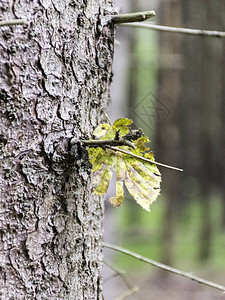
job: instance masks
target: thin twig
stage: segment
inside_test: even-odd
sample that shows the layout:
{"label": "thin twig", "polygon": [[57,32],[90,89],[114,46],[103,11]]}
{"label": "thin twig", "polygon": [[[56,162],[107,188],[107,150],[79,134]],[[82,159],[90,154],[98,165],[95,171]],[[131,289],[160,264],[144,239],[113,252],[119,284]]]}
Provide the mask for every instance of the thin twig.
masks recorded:
{"label": "thin twig", "polygon": [[137,289],[133,288],[133,290],[127,290],[124,292],[119,296],[113,299],[114,300],[123,300],[134,293],[138,291]]}
{"label": "thin twig", "polygon": [[126,151],[116,147],[112,146],[106,146],[109,148],[115,151],[118,151],[122,153],[127,154],[131,156],[135,157],[144,161],[150,162],[150,163],[164,167],[178,171],[182,171],[184,170],[176,167],[173,167],[165,164],[150,160],[144,157],[142,157],[131,152]]}
{"label": "thin twig", "polygon": [[204,30],[196,29],[184,28],[174,27],[164,26],[147,23],[137,23],[133,24],[131,23],[128,23],[124,24],[120,24],[124,26],[135,27],[145,28],[160,31],[174,33],[179,33],[193,35],[207,36],[223,38],[225,37],[225,32],[217,31]]}
{"label": "thin twig", "polygon": [[0,22],[0,26],[11,26],[18,25],[22,25],[26,24],[26,21],[23,19],[13,19],[15,20],[1,21]]}
{"label": "thin twig", "polygon": [[110,126],[112,126],[111,120],[110,119],[108,115],[108,114],[105,113],[105,116],[108,121]]}
{"label": "thin twig", "polygon": [[132,22],[144,21],[155,16],[156,15],[155,11],[143,11],[145,12],[140,12],[124,14],[118,14],[112,17],[112,20],[114,24],[118,24]]}
{"label": "thin twig", "polygon": [[104,247],[123,253],[132,257],[140,260],[146,263],[150,264],[154,266],[165,270],[176,274],[190,279],[207,286],[212,287],[216,289],[221,290],[225,292],[225,286],[220,285],[207,280],[201,278],[190,273],[185,272],[171,267],[160,263],[150,259],[142,256],[134,252],[128,250],[121,247],[109,244],[104,242],[103,245]]}
{"label": "thin twig", "polygon": [[125,139],[116,140],[112,139],[107,139],[103,140],[82,140],[82,142],[86,144],[86,145],[91,147],[112,146],[127,146],[131,147],[135,149],[135,148],[134,144],[130,141]]}
{"label": "thin twig", "polygon": [[110,280],[119,276],[119,274],[118,273],[114,273],[114,274],[104,280],[104,283],[108,282]]}
{"label": "thin twig", "polygon": [[125,273],[124,270],[121,269],[110,261],[105,258],[103,260],[104,264],[105,264],[119,275],[123,280],[126,285],[132,294],[135,291],[139,290],[139,287],[135,286],[130,282]]}

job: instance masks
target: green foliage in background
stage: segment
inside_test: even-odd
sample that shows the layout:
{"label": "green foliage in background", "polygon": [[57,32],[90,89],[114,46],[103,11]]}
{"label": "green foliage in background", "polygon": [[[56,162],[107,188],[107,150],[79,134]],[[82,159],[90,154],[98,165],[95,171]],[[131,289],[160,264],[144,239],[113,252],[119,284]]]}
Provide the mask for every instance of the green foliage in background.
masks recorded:
{"label": "green foliage in background", "polygon": [[[172,266],[191,272],[195,272],[201,275],[212,272],[224,272],[225,265],[224,254],[225,245],[224,232],[221,228],[222,216],[223,212],[221,203],[218,198],[212,200],[211,212],[213,217],[211,221],[213,229],[213,239],[210,260],[206,263],[202,264],[199,258],[199,247],[202,242],[200,238],[201,226],[201,216],[202,212],[200,199],[195,199],[195,201],[191,201],[182,214],[177,216],[174,226],[173,251]],[[165,224],[166,200],[162,194],[161,199],[155,206],[150,218],[148,213],[143,210],[137,211],[135,216],[131,217],[133,211],[131,203],[121,208],[122,209],[116,212],[116,217],[119,230],[119,234],[117,237],[117,243],[123,247],[157,261],[162,262],[162,245],[164,244],[163,233]],[[140,262],[124,255],[118,254],[115,262],[122,268],[128,271],[139,269],[140,273],[145,272],[154,272],[157,270],[154,267],[150,268],[143,263],[140,266]]]}

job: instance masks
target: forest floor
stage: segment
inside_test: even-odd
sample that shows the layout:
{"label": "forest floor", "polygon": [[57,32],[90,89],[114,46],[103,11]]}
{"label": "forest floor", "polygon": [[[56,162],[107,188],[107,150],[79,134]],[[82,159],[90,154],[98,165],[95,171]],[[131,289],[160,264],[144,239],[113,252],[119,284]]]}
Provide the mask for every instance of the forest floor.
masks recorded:
{"label": "forest floor", "polygon": [[[171,275],[161,278],[158,276],[146,280],[144,284],[140,290],[140,292],[135,295],[136,299],[145,300],[157,300],[161,299],[166,300],[198,300],[202,299],[207,300],[225,300],[225,295],[222,291],[209,287],[203,285],[190,280],[186,278],[178,278],[178,276]],[[218,278],[218,282],[225,282],[225,276],[219,280]],[[129,297],[131,298],[126,298],[131,300],[133,298]]]}
{"label": "forest floor", "polygon": [[[138,291],[126,297],[124,297],[128,288],[121,278],[118,276],[113,278],[105,283],[104,288],[104,300],[173,300],[202,300],[200,299],[209,300],[225,300],[225,293],[222,291],[198,283],[191,280],[190,279],[167,273],[166,275],[160,272],[155,272],[157,273],[149,275],[144,278],[134,279],[134,275],[128,275],[129,280],[134,284],[134,286],[139,287]],[[213,278],[213,281],[222,284],[220,285],[225,285],[225,274],[217,275],[217,276]],[[209,276],[204,276],[205,279]]]}

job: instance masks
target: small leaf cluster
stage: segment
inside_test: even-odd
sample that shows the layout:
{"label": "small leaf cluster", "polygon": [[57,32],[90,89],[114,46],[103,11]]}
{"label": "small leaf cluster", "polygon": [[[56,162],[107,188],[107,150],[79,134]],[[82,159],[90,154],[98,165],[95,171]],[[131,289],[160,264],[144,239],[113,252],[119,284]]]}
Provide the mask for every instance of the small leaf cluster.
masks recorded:
{"label": "small leaf cluster", "polygon": [[[124,182],[127,189],[137,202],[141,206],[148,211],[150,211],[150,204],[155,201],[160,192],[161,175],[157,167],[154,163],[151,163],[121,152],[113,150],[109,147],[105,148],[99,147],[89,147],[88,151],[90,163],[92,164],[92,173],[94,193],[101,196],[107,192],[112,176],[112,170],[116,171],[116,195],[108,200],[116,207],[120,206],[124,200]],[[113,125],[106,124],[102,124],[97,127],[93,133],[98,140],[111,139],[122,139],[131,132],[130,127],[132,120],[126,118],[122,118],[115,121]],[[149,141],[148,137],[143,134],[141,137],[131,140],[135,147],[135,149],[126,145],[118,146],[118,148],[137,155],[154,161],[154,157],[153,154],[146,145]]]}

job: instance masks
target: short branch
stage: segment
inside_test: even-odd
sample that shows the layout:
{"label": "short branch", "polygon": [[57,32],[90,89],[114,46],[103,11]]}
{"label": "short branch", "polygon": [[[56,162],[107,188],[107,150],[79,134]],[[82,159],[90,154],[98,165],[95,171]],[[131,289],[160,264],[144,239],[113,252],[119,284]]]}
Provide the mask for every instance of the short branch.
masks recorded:
{"label": "short branch", "polygon": [[183,28],[164,26],[147,23],[139,23],[131,24],[127,23],[125,24],[121,24],[124,26],[134,27],[145,28],[159,31],[173,33],[179,33],[193,35],[207,36],[224,38],[225,36],[225,32],[217,31],[204,30],[196,29]]}
{"label": "short branch", "polygon": [[124,139],[117,140],[111,139],[107,139],[103,140],[81,140],[81,142],[85,143],[87,146],[92,147],[112,146],[127,146],[131,147],[135,149],[135,147],[133,143],[128,140]]}
{"label": "short branch", "polygon": [[156,15],[155,11],[143,11],[145,12],[140,12],[125,14],[120,14],[113,16],[112,20],[114,24],[126,23],[131,22],[135,22],[144,21],[153,17]]}
{"label": "short branch", "polygon": [[16,20],[1,21],[0,22],[0,26],[11,26],[18,25],[22,25],[26,24],[26,21],[23,19],[14,19]]}
{"label": "short branch", "polygon": [[216,289],[221,290],[225,292],[225,287],[223,286],[212,282],[201,278],[194,275],[190,273],[184,272],[182,271],[168,266],[157,262],[153,260],[149,259],[138,254],[128,250],[121,247],[120,247],[106,243],[103,243],[103,246],[110,249],[123,253],[132,257],[140,260],[144,262],[152,265],[165,270],[176,274],[190,279],[207,286],[212,287]]}
{"label": "short branch", "polygon": [[122,278],[129,290],[129,295],[130,295],[135,292],[139,290],[139,287],[137,286],[133,286],[133,285],[127,277],[124,271],[119,268],[119,267],[115,265],[110,261],[105,258],[104,257],[103,261],[106,265],[114,271],[115,271],[117,275],[118,275]]}
{"label": "short branch", "polygon": [[[133,153],[116,147],[114,146],[127,146],[131,147],[135,149],[135,147],[133,143],[128,140],[120,138],[122,139],[118,140],[111,139],[101,140],[80,140],[80,142],[82,142],[86,145],[90,147],[106,147],[112,150],[120,152],[134,157],[144,161],[149,162],[156,165],[168,168],[174,170],[179,171],[183,171],[182,169],[154,161],[141,156],[137,155]],[[71,145],[72,145],[78,141],[72,139],[71,141]]]}

